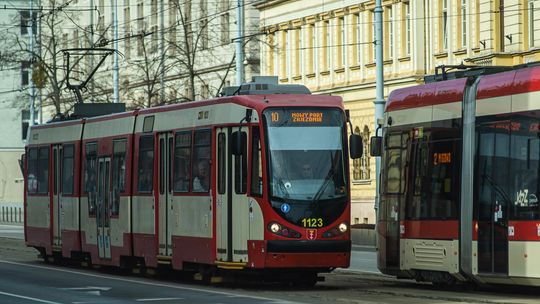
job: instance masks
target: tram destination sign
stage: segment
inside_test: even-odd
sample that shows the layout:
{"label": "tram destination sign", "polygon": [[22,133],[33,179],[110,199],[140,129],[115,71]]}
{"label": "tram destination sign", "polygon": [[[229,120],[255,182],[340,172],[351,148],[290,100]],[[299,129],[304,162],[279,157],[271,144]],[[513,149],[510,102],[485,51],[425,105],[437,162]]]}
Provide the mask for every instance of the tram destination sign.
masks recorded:
{"label": "tram destination sign", "polygon": [[339,112],[333,109],[322,109],[302,108],[300,109],[272,109],[265,112],[268,121],[271,126],[282,126],[286,125],[291,126],[298,125],[320,125],[333,126],[340,125],[341,121],[339,117]]}

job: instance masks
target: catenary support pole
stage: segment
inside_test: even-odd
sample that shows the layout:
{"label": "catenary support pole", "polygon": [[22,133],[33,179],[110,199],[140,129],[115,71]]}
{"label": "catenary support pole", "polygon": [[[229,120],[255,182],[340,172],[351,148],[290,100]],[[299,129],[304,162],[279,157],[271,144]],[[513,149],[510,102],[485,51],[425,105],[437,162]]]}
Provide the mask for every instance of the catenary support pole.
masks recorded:
{"label": "catenary support pole", "polygon": [[[384,94],[384,84],[383,47],[383,24],[382,15],[383,11],[382,6],[382,0],[376,0],[375,7],[375,22],[376,66],[376,97],[374,102],[375,110],[375,130],[377,129],[379,120],[383,118],[384,107],[385,103]],[[380,197],[379,193],[380,185],[380,156],[375,158],[376,167],[375,178],[376,184],[375,207],[376,219],[379,215],[379,209]]]}
{"label": "catenary support pole", "polygon": [[33,29],[35,20],[33,14],[33,0],[30,0],[29,20],[28,24],[29,48],[30,53],[29,70],[29,79],[28,84],[29,82],[30,106],[30,117],[29,126],[35,125],[35,89],[34,84],[32,79],[34,58],[35,58],[34,53],[34,36]]}
{"label": "catenary support pole", "polygon": [[119,45],[118,38],[119,40],[118,31],[118,11],[117,0],[111,0],[112,7],[113,13],[113,21],[114,43],[114,47],[115,51],[113,55],[114,66],[113,69],[113,84],[114,88],[113,91],[114,95],[113,98],[113,102],[116,103],[120,102],[119,99],[119,64],[118,49]]}
{"label": "catenary support pole", "polygon": [[237,20],[236,25],[237,23],[237,29],[236,48],[236,81],[237,85],[241,85],[244,81],[244,71],[243,60],[244,62],[243,45],[244,38],[243,29],[243,25],[244,19],[243,14],[244,4],[244,0],[237,0],[236,16]]}

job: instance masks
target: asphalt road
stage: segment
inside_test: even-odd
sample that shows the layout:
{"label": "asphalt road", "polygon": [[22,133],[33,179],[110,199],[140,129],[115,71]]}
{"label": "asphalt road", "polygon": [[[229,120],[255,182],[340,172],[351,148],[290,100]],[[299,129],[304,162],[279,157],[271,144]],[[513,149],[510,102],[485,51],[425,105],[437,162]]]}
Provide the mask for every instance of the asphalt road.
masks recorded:
{"label": "asphalt road", "polygon": [[206,289],[202,287],[192,286],[184,286],[177,284],[157,281],[143,278],[127,277],[78,269],[60,268],[45,265],[29,264],[5,261],[0,261],[0,294],[0,303],[47,303],[51,304],[70,303],[76,304],[91,303],[139,303],[143,302],[160,303],[255,303],[270,303],[274,304],[301,303],[297,302],[278,300],[252,295],[241,295],[231,292]]}
{"label": "asphalt road", "polygon": [[[512,286],[500,286],[478,289],[458,287],[442,288],[426,283],[420,283],[409,280],[400,280],[373,272],[338,269],[324,276],[326,280],[317,284],[314,288],[304,289],[260,282],[257,278],[227,284],[203,285],[177,272],[147,276],[122,273],[116,268],[91,269],[73,265],[62,265],[48,264],[37,258],[37,251],[24,245],[21,239],[0,237],[0,303],[60,303],[64,304],[117,303],[258,303],[286,304],[291,303],[335,304],[348,303],[362,304],[367,303],[413,303],[417,304],[466,303],[498,304],[507,303],[526,304],[539,303],[540,288],[525,289]],[[360,251],[355,250],[352,255],[361,259],[360,263],[367,262],[369,267],[375,267],[370,258],[375,256],[375,251]]]}

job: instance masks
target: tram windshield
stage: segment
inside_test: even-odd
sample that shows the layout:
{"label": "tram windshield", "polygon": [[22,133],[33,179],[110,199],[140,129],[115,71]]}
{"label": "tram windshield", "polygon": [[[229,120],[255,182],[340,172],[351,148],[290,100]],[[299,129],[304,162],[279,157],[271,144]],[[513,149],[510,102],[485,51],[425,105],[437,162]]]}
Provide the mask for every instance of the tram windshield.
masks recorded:
{"label": "tram windshield", "polygon": [[344,170],[343,133],[343,114],[340,110],[334,109],[300,108],[268,109],[264,114],[266,118],[269,159],[269,188],[272,207],[284,218],[290,222],[302,226],[315,228],[326,226],[336,220],[345,209],[347,197],[347,188],[346,175]]}

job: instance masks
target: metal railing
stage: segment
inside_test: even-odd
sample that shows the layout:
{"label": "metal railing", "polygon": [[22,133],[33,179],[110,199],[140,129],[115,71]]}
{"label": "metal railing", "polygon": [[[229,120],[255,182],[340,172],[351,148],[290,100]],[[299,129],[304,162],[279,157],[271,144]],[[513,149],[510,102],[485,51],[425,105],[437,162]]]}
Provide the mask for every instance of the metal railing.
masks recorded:
{"label": "metal railing", "polygon": [[23,208],[21,207],[6,206],[2,206],[0,210],[0,223],[23,223],[24,219],[24,217]]}

